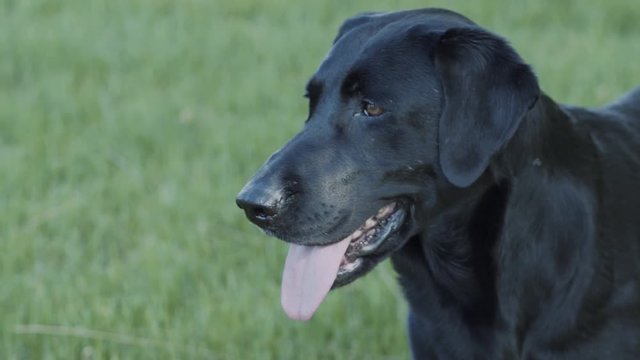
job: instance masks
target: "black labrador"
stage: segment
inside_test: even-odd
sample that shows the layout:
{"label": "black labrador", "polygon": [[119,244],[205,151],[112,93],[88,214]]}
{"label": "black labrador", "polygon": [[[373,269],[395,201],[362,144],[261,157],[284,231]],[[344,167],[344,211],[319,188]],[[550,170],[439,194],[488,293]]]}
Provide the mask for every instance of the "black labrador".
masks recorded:
{"label": "black labrador", "polygon": [[351,18],[342,25],[330,51],[308,83],[309,114],[303,130],[269,158],[236,198],[249,219],[267,232],[291,244],[283,275],[282,304],[290,318],[309,319],[329,290],[353,281],[390,256],[410,306],[408,325],[413,356],[418,359],[640,359],[640,88],[604,108],[591,110],[557,104],[540,90],[535,74],[504,39],[481,28],[459,14],[438,8],[380,14],[370,13]]}

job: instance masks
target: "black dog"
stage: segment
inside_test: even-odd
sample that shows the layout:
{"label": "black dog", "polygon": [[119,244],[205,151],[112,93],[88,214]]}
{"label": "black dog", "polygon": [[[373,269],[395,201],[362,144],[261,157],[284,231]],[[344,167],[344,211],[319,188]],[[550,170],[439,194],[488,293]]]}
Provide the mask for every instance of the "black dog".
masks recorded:
{"label": "black dog", "polygon": [[366,14],[346,20],[325,60],[308,83],[309,115],[303,130],[267,161],[236,199],[248,218],[269,233],[291,243],[283,277],[282,304],[291,318],[309,319],[329,290],[346,284],[366,273],[390,255],[410,306],[408,326],[415,359],[640,359],[640,88],[608,107],[592,110],[558,105],[540,90],[535,74],[505,41],[462,16],[445,10],[431,9],[385,14]]}

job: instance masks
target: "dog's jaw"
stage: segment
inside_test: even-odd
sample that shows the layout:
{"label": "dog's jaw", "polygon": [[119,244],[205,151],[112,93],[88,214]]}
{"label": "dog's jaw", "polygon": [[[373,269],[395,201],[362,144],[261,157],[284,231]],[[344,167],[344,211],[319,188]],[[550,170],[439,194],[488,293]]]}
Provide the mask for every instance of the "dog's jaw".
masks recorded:
{"label": "dog's jaw", "polygon": [[385,250],[377,251],[385,246],[387,241],[397,233],[405,221],[407,212],[404,207],[392,202],[382,208],[348,236],[327,246],[307,246],[291,244],[283,272],[281,292],[281,304],[289,317],[296,320],[309,320],[331,289],[345,285],[368,272],[380,261],[388,256],[391,252]]}

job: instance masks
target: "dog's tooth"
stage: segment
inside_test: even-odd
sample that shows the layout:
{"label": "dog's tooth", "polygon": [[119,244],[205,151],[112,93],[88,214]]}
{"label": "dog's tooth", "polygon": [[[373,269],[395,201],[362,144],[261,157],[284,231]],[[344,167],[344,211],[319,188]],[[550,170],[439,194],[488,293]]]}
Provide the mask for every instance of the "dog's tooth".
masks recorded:
{"label": "dog's tooth", "polygon": [[386,206],[385,206],[379,210],[376,216],[378,217],[382,217],[386,213],[388,206],[387,204]]}
{"label": "dog's tooth", "polygon": [[393,211],[395,207],[395,203],[391,203],[382,208],[379,212],[378,216],[381,217],[387,216],[389,214]]}
{"label": "dog's tooth", "polygon": [[367,233],[365,238],[366,240],[366,242],[370,242],[373,238],[374,236],[374,234],[370,232],[371,233]]}
{"label": "dog's tooth", "polygon": [[366,220],[365,224],[365,228],[368,229],[374,227],[376,224],[377,223],[375,219],[374,221],[374,218],[370,218]]}
{"label": "dog's tooth", "polygon": [[352,240],[355,240],[361,237],[363,233],[363,232],[360,228],[353,233],[352,232],[351,236],[350,236]]}
{"label": "dog's tooth", "polygon": [[364,261],[360,258],[356,258],[353,262],[349,262],[345,264],[340,266],[338,270],[338,275],[348,273],[354,270],[361,265],[362,261]]}

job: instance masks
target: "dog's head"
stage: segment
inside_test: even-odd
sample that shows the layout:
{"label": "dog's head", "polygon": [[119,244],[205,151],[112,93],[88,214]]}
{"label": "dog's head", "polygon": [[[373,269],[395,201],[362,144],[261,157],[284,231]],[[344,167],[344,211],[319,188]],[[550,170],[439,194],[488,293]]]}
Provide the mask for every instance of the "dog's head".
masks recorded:
{"label": "dog's head", "polygon": [[330,288],[344,285],[363,275],[403,245],[425,225],[424,216],[438,208],[446,208],[445,195],[471,186],[486,172],[492,158],[512,138],[524,115],[537,99],[539,92],[537,81],[530,69],[504,40],[478,27],[464,17],[448,11],[431,9],[393,13],[360,15],[345,22],[326,57],[308,83],[305,91],[309,101],[309,113],[303,129],[281,149],[274,153],[238,195],[237,202],[249,219],[270,234],[291,243],[283,277],[282,304],[292,318],[307,319],[312,315]]}

